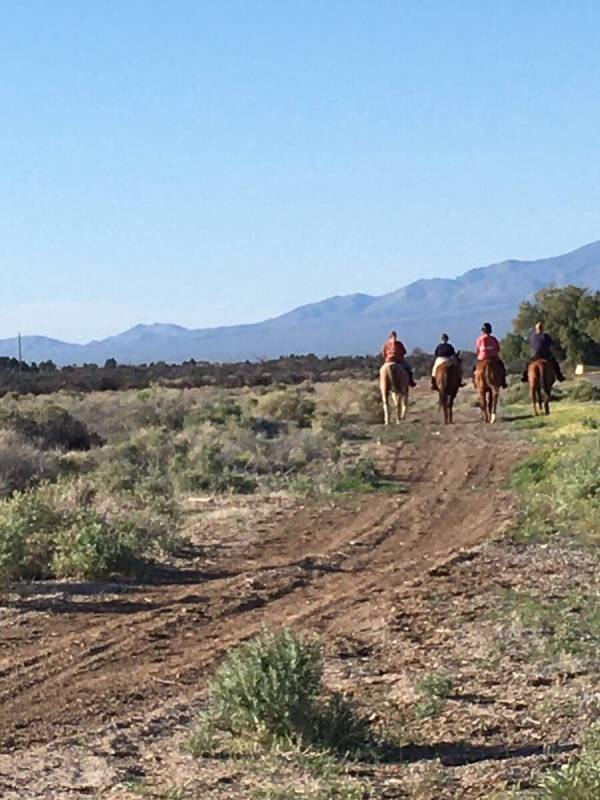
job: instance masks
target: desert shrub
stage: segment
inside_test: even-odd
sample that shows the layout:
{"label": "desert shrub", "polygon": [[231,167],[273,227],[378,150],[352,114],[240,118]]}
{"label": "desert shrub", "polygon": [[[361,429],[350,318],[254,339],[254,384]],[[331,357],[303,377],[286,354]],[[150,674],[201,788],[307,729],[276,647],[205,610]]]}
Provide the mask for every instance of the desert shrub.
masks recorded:
{"label": "desert shrub", "polygon": [[315,421],[316,427],[331,433],[340,438],[349,433],[352,424],[356,422],[357,415],[356,386],[347,381],[340,381],[335,384],[330,385],[317,403]]}
{"label": "desert shrub", "polygon": [[53,549],[52,543],[54,535],[60,527],[61,515],[41,500],[32,492],[14,494],[12,498],[0,502],[0,579],[39,578],[49,576]]}
{"label": "desert shrub", "polygon": [[16,494],[0,503],[0,576],[5,579],[61,577],[100,578],[115,574],[139,574],[149,559],[171,545],[168,519],[152,513],[146,508],[137,508],[112,496],[110,502],[103,507],[98,501],[95,488],[87,481],[41,485],[38,489]]}
{"label": "desert shrub", "polygon": [[562,391],[565,396],[571,400],[581,402],[600,401],[600,385],[594,384],[590,381],[586,380],[579,380],[574,383],[563,387]]}
{"label": "desert shrub", "polygon": [[266,630],[228,656],[211,684],[209,709],[202,722],[197,741],[207,747],[212,740],[216,729],[237,737],[251,737],[270,747],[280,743],[314,745],[346,752],[355,752],[371,744],[372,738],[368,722],[359,716],[353,704],[340,694],[326,695],[322,682],[322,652],[320,642],[304,640],[288,628],[276,633]]}
{"label": "desert shrub", "polygon": [[180,393],[174,397],[164,392],[155,392],[145,391],[139,393],[134,414],[134,421],[141,428],[162,427],[172,431],[181,431],[184,425],[186,410]]}
{"label": "desert shrub", "polygon": [[116,492],[126,492],[133,493],[152,501],[159,497],[166,499],[172,498],[174,490],[170,469],[171,462],[177,456],[178,448],[182,447],[168,430],[157,428],[151,428],[140,431],[128,441],[105,449],[96,474],[97,479],[100,484]]}
{"label": "desert shrub", "polygon": [[[525,404],[530,402],[530,392],[528,384],[523,383],[519,381],[511,384],[502,394],[503,403],[511,405],[514,404]],[[476,404],[480,404],[478,400]]]}
{"label": "desert shrub", "polygon": [[88,450],[92,447],[103,444],[103,440],[96,434],[92,432],[78,419],[65,409],[54,405],[49,405],[27,411],[15,409],[3,413],[0,426],[14,430],[25,439],[44,449],[81,450]]}
{"label": "desert shrub", "polygon": [[275,420],[295,423],[301,428],[310,426],[315,412],[316,404],[313,398],[304,390],[293,388],[286,388],[269,392],[261,396],[258,400],[256,408],[258,414]]}
{"label": "desert shrub", "polygon": [[33,485],[44,478],[50,478],[56,474],[58,470],[56,462],[46,453],[25,440],[13,430],[0,430],[0,497],[5,497],[16,491],[21,491]]}
{"label": "desert shrub", "polygon": [[600,796],[600,726],[594,725],[587,736],[579,759],[571,761],[558,770],[549,772],[542,780],[538,789],[533,795],[534,800],[589,800]]}
{"label": "desert shrub", "polygon": [[211,702],[214,718],[227,730],[235,734],[252,733],[270,739],[281,740],[303,738],[310,729],[313,710],[321,692],[322,657],[320,644],[316,641],[304,641],[288,628],[277,634],[266,631],[230,654],[211,684]]}
{"label": "desert shrub", "polygon": [[370,424],[375,424],[383,422],[383,416],[381,395],[376,383],[365,387],[359,390],[356,395],[358,411],[360,421]]}
{"label": "desert shrub", "polygon": [[179,486],[183,489],[190,491],[252,493],[256,487],[256,481],[247,475],[247,468],[251,455],[240,450],[233,457],[231,448],[227,452],[218,441],[203,441],[192,448],[187,447],[179,452],[175,465]]}
{"label": "desert shrub", "polygon": [[214,399],[204,401],[193,407],[186,413],[185,420],[185,426],[198,427],[207,422],[216,425],[224,425],[230,422],[241,422],[245,416],[243,407],[236,399],[226,396],[222,396]]}
{"label": "desert shrub", "polygon": [[405,491],[405,486],[386,478],[373,461],[367,458],[361,458],[355,464],[348,466],[339,465],[337,469],[332,471],[330,485],[331,491],[343,493],[383,491]]}
{"label": "desert shrub", "polygon": [[414,712],[417,719],[423,719],[438,716],[442,711],[445,705],[445,701],[453,690],[454,684],[452,680],[446,675],[436,673],[432,673],[422,678],[417,684],[417,691],[419,695],[419,699],[415,706]]}

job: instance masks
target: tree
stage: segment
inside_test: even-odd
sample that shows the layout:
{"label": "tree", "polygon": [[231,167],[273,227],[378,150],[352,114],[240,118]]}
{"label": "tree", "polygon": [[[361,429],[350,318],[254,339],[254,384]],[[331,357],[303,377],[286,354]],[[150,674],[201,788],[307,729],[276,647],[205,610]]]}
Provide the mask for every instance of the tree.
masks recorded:
{"label": "tree", "polygon": [[104,369],[114,369],[117,367],[117,363],[115,359],[113,358],[109,358],[105,360]]}
{"label": "tree", "polygon": [[586,289],[570,285],[562,288],[552,287],[543,289],[536,293],[533,302],[526,301],[521,304],[517,317],[513,322],[513,332],[507,336],[503,343],[503,353],[507,347],[513,353],[518,350],[518,340],[524,343],[538,320],[543,321],[547,332],[551,335],[555,342],[557,355],[573,364],[581,362],[596,362],[600,357],[600,292],[593,293]]}

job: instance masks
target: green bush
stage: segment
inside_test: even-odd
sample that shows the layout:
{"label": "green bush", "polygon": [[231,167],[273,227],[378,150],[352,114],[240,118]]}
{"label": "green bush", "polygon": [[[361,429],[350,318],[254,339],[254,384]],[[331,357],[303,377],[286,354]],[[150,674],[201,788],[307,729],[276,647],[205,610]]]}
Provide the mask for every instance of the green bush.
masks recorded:
{"label": "green bush", "polygon": [[580,759],[576,761],[572,761],[558,770],[550,772],[544,777],[539,788],[532,796],[537,800],[589,800],[600,797],[600,728],[597,724],[589,732],[584,743]]}
{"label": "green bush", "polygon": [[401,484],[386,478],[371,459],[362,458],[349,467],[341,466],[331,474],[331,491],[342,493],[365,493],[377,491],[383,491],[398,492],[405,491],[405,487]]}
{"label": "green bush", "polygon": [[207,441],[192,449],[183,450],[179,453],[174,466],[179,478],[179,484],[184,490],[193,491],[251,493],[256,489],[256,481],[245,473],[248,462],[248,454],[245,459],[240,452],[234,461],[228,463],[225,452],[218,442]]}
{"label": "green bush", "polygon": [[41,485],[38,489],[16,494],[0,503],[0,576],[3,580],[34,579],[54,577],[71,577],[91,579],[107,577],[113,574],[139,574],[149,559],[171,545],[169,520],[144,508],[136,509],[119,498],[111,497],[112,507],[102,505],[92,486],[79,487],[72,483]]}
{"label": "green bush", "polygon": [[368,722],[357,714],[354,705],[338,692],[326,697],[322,681],[322,651],[318,641],[305,641],[288,628],[276,633],[266,630],[228,656],[211,684],[209,710],[192,742],[192,747],[198,754],[215,744],[215,731],[222,731],[234,736],[257,739],[269,748],[284,743],[290,745],[315,745],[345,753],[355,752],[373,746],[374,742]]}
{"label": "green bush", "polygon": [[295,741],[306,737],[310,732],[314,708],[321,692],[322,657],[319,642],[305,642],[288,628],[277,634],[266,631],[231,654],[221,668],[211,686],[211,703],[215,719],[227,730],[235,734],[251,733],[267,739]]}

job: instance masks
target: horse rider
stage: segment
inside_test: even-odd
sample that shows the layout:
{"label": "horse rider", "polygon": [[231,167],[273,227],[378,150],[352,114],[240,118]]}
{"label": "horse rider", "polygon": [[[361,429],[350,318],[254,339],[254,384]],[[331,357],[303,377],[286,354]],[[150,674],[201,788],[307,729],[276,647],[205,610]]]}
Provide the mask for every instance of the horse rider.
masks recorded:
{"label": "horse rider", "polygon": [[397,332],[392,330],[382,349],[382,356],[386,364],[398,364],[408,373],[410,386],[414,388],[416,384],[413,377],[413,371],[411,365],[406,359],[407,352],[405,346],[397,337]]}
{"label": "horse rider", "polygon": [[523,383],[528,383],[528,370],[529,364],[538,359],[544,359],[551,363],[554,369],[557,380],[561,382],[565,380],[558,361],[553,352],[554,342],[552,338],[544,330],[544,325],[542,321],[538,321],[535,325],[535,330],[529,335],[530,358],[526,365],[521,379]]}
{"label": "horse rider", "polygon": [[475,345],[477,358],[477,363],[486,360],[494,360],[501,366],[502,378],[501,388],[507,388],[506,377],[506,368],[500,357],[500,344],[497,338],[492,335],[492,325],[488,322],[484,322],[481,329],[481,334],[478,338]]}
{"label": "horse rider", "polygon": [[[437,387],[435,379],[436,370],[441,364],[446,363],[452,359],[457,355],[454,347],[449,342],[448,334],[442,333],[440,338],[440,342],[436,347],[434,353],[434,361],[431,374],[431,388],[433,391],[437,391]],[[461,385],[465,386],[462,382]]]}

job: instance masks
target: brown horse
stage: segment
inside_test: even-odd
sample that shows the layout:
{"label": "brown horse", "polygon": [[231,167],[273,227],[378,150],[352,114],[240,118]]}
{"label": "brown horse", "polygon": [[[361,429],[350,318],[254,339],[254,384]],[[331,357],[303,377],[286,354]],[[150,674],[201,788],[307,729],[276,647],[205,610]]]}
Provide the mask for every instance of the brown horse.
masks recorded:
{"label": "brown horse", "polygon": [[393,401],[396,413],[396,424],[405,418],[407,410],[409,393],[409,378],[408,374],[399,364],[391,363],[385,363],[380,370],[380,378],[379,382],[384,412],[384,424],[389,426],[389,395],[392,394]]}
{"label": "brown horse", "polygon": [[494,423],[496,419],[499,395],[504,379],[504,372],[501,364],[498,360],[489,358],[481,360],[477,362],[474,378],[475,387],[478,391],[482,416],[486,423]]}
{"label": "brown horse", "polygon": [[527,374],[534,414],[537,416],[543,413],[547,416],[550,412],[550,403],[552,387],[556,377],[553,365],[546,359],[535,359],[528,365]]}
{"label": "brown horse", "polygon": [[458,354],[450,360],[440,364],[435,371],[435,384],[437,388],[439,396],[439,407],[443,409],[444,419],[444,424],[452,424],[453,420],[453,408],[455,399],[462,382],[462,366]]}

